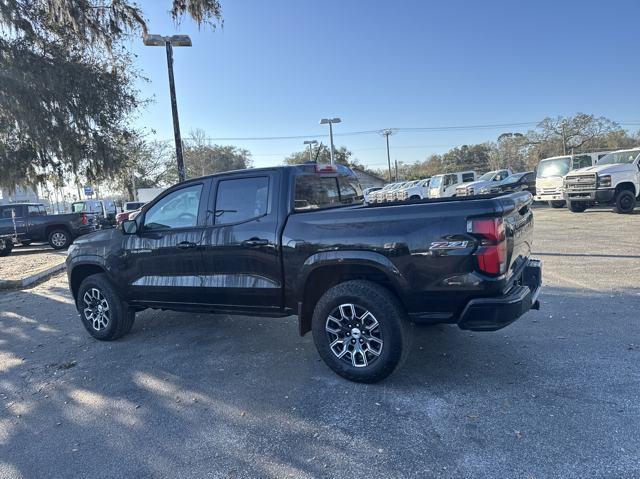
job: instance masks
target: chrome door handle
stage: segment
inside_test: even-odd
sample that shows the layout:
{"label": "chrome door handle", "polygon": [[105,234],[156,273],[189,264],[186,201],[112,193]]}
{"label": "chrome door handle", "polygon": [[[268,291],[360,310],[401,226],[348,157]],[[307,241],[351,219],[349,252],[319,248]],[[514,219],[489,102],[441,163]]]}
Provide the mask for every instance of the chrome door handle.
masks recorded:
{"label": "chrome door handle", "polygon": [[196,243],[189,242],[185,241],[182,242],[177,244],[177,247],[181,249],[187,249],[194,248],[196,247]]}

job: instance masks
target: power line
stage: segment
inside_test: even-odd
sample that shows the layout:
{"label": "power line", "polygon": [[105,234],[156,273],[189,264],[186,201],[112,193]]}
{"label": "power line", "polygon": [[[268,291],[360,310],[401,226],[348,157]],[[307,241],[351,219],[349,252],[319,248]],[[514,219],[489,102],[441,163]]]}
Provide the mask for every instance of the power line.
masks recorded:
{"label": "power line", "polygon": [[[461,125],[434,126],[432,127],[412,127],[390,128],[393,132],[411,133],[418,132],[435,132],[458,131],[487,130],[493,129],[516,128],[536,126],[541,122],[536,121],[534,122],[522,122],[491,124]],[[248,137],[206,137],[205,140],[212,141],[267,141],[288,140],[311,139],[326,138],[327,134],[308,134],[304,135]],[[335,133],[334,136],[344,137],[379,134],[385,130],[381,129],[369,130]],[[640,126],[640,122],[635,121],[629,122],[620,122],[619,125],[636,126]],[[186,140],[192,139],[187,136]]]}

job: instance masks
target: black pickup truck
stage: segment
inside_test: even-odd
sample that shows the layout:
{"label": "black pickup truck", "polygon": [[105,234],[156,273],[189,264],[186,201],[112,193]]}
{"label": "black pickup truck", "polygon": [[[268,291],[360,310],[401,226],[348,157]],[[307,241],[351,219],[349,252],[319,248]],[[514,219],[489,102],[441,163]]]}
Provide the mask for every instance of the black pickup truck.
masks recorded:
{"label": "black pickup truck", "polygon": [[243,170],[189,180],[171,188],[143,208],[136,220],[125,221],[121,228],[101,231],[79,239],[69,249],[67,268],[70,288],[85,328],[97,339],[113,340],[131,331],[136,311],[151,308],[279,317],[297,314],[301,336],[311,330],[318,352],[331,369],[352,381],[373,382],[388,376],[408,353],[412,322],[457,324],[462,329],[485,331],[499,330],[539,304],[537,298],[541,284],[541,262],[530,259],[533,222],[530,193],[520,192],[504,196],[461,199],[418,200],[407,203],[363,205],[361,188],[351,169],[308,163],[298,166]]}
{"label": "black pickup truck", "polygon": [[0,205],[0,235],[16,235],[20,243],[27,245],[35,241],[46,241],[55,249],[63,249],[69,246],[76,237],[95,231],[98,224],[93,216],[79,213],[48,215],[43,205],[36,203],[17,203],[7,205]]}

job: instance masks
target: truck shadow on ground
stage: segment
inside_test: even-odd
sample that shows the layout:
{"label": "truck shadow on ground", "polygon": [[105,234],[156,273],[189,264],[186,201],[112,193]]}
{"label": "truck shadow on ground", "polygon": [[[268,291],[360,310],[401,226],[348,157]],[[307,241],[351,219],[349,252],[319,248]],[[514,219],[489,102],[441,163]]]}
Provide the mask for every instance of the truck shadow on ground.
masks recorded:
{"label": "truck shadow on ground", "polygon": [[[0,417],[0,475],[85,477],[148,476],[283,477],[345,476],[369,469],[381,477],[436,474],[445,464],[450,477],[485,475],[487,462],[468,463],[463,456],[482,454],[502,458],[515,439],[512,424],[515,415],[527,415],[519,424],[546,422],[540,404],[532,403],[521,391],[545,392],[552,378],[566,375],[567,362],[583,361],[585,352],[568,348],[566,340],[579,321],[573,311],[596,312],[611,295],[548,287],[542,295],[543,311],[533,312],[506,329],[492,333],[469,333],[448,325],[415,328],[413,350],[406,365],[387,380],[375,385],[354,384],[335,375],[320,361],[309,335],[299,339],[294,318],[274,319],[147,311],[140,314],[130,335],[117,342],[104,343],[93,340],[83,331],[65,288],[56,288],[47,295],[28,290],[0,298],[0,340],[2,413]],[[557,442],[540,440],[530,444],[534,457],[527,467],[512,465],[518,476],[527,472],[560,472],[546,460]],[[561,409],[568,396],[582,402],[579,382],[570,393],[551,397]],[[611,343],[604,340],[593,354],[611,355]],[[477,427],[488,419],[504,425],[496,431]],[[601,327],[581,324],[584,334],[601,334]],[[512,403],[524,400],[531,409],[515,411]],[[629,322],[624,310],[619,310],[616,321]],[[585,455],[596,454],[596,446],[585,445]],[[557,316],[544,311],[566,311],[565,317]],[[459,445],[460,434],[470,439]]]}

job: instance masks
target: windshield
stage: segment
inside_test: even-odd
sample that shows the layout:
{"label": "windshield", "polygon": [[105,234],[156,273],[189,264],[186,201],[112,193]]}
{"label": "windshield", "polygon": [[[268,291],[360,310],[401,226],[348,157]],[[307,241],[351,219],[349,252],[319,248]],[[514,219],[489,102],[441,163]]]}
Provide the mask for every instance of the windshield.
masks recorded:
{"label": "windshield", "polygon": [[539,163],[537,171],[537,178],[544,178],[556,176],[563,176],[567,174],[570,170],[571,161],[571,157],[567,156],[553,159],[543,160]]}
{"label": "windshield", "polygon": [[598,165],[609,164],[631,164],[636,158],[640,153],[640,150],[628,150],[626,151],[621,151],[612,153],[605,156],[597,162]]}
{"label": "windshield", "polygon": [[503,184],[511,184],[516,183],[527,173],[518,173],[510,176],[501,182]]}
{"label": "windshield", "polygon": [[440,176],[435,176],[431,179],[430,183],[430,187],[433,188],[437,188],[441,185],[442,179],[443,177],[439,175]]}
{"label": "windshield", "polygon": [[479,177],[477,181],[487,181],[491,180],[496,173],[497,172],[493,171],[491,172],[485,173],[485,174]]}

